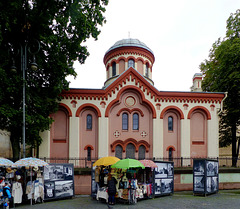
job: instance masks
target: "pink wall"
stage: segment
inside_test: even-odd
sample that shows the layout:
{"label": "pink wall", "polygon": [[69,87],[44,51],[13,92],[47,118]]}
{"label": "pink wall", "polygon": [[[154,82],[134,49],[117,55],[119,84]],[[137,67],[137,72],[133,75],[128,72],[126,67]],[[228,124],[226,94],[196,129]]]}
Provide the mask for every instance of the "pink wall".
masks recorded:
{"label": "pink wall", "polygon": [[62,108],[60,109],[54,114],[53,114],[52,118],[55,120],[52,125],[51,128],[50,133],[51,137],[50,142],[50,157],[53,158],[67,158],[69,155],[69,118],[68,120],[69,117],[66,111]]}
{"label": "pink wall", "polygon": [[119,63],[119,74],[123,73],[125,70],[125,61],[124,60],[120,60]]}
{"label": "pink wall", "polygon": [[[91,155],[92,158],[97,158],[98,142],[98,119],[97,114],[93,108],[84,108],[80,115],[80,128],[79,126],[80,134],[80,146],[79,151],[80,149],[80,156],[78,157],[82,158],[87,157],[87,150],[83,148],[85,148],[90,145],[93,149]],[[87,130],[86,119],[88,114],[92,115],[92,130]]]}
{"label": "pink wall", "polygon": [[143,62],[140,60],[138,60],[137,63],[137,70],[141,75],[145,75],[143,73]]}
{"label": "pink wall", "polygon": [[207,118],[204,112],[199,110],[197,110],[193,112],[191,116],[190,128],[191,146],[191,157],[200,157],[204,158],[207,157]]}
{"label": "pink wall", "polygon": [[[140,95],[134,90],[126,90],[120,97],[120,101],[111,108],[109,116],[109,144],[111,145],[118,140],[122,142],[131,143],[138,147],[138,143],[142,141],[146,142],[146,144],[151,146],[148,153],[147,151],[145,157],[152,157],[152,135],[153,137],[152,113],[147,105],[142,103]],[[126,112],[129,116],[129,123],[128,130],[122,130],[122,114]],[[133,130],[132,118],[134,113],[138,113],[139,117],[139,130]],[[109,155],[115,156],[115,152],[112,152],[111,146],[109,146]],[[115,136],[114,134],[116,131],[119,132],[119,136]],[[138,153],[136,152],[134,157],[138,158]],[[145,131],[146,136],[140,135]],[[123,158],[125,157],[125,153],[123,153]]]}
{"label": "pink wall", "polygon": [[[173,158],[180,158],[181,156],[181,148],[180,146],[181,142],[180,135],[181,137],[180,128],[180,117],[177,111],[173,110],[170,110],[166,112],[163,119],[163,145],[164,157],[167,158],[169,157],[169,148],[173,148]],[[173,131],[169,131],[168,128],[168,117],[172,117],[173,119]]]}

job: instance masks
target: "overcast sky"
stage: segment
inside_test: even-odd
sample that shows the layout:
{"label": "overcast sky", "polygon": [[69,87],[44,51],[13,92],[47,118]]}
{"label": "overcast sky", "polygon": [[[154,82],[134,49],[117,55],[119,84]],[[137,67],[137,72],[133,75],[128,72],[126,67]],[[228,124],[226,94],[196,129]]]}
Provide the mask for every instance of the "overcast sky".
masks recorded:
{"label": "overcast sky", "polygon": [[107,50],[118,41],[129,37],[138,39],[149,47],[154,52],[155,60],[152,71],[152,79],[156,88],[161,91],[190,91],[193,75],[200,72],[199,66],[201,62],[208,58],[209,51],[212,45],[219,37],[224,38],[226,31],[226,21],[231,13],[235,13],[237,9],[240,9],[240,0],[109,0],[109,4],[106,8],[104,15],[107,21],[101,28],[101,33],[95,42],[92,38],[83,45],[87,45],[90,55],[84,64],[75,63],[74,66],[78,75],[76,79],[68,78],[70,82],[70,88],[80,88],[101,89],[106,79],[106,71],[103,62],[103,58]]}

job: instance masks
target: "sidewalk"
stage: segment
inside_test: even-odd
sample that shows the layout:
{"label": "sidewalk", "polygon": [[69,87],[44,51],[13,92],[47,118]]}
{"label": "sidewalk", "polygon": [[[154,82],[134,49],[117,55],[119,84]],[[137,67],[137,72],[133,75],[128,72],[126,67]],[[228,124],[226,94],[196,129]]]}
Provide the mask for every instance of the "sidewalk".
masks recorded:
{"label": "sidewalk", "polygon": [[[193,193],[191,191],[183,192],[176,192],[170,196],[158,197],[154,199],[142,200],[133,205],[125,204],[118,204],[110,207],[114,209],[122,208],[131,209],[150,209],[154,208],[165,209],[240,209],[240,190],[220,190],[217,194],[213,194],[205,197],[201,196],[193,196]],[[110,208],[104,201],[98,201],[93,199],[89,196],[80,196],[82,195],[69,199],[48,202],[32,205],[16,205],[15,208],[24,209],[24,208],[33,209],[74,209],[78,208],[89,209],[106,209]]]}

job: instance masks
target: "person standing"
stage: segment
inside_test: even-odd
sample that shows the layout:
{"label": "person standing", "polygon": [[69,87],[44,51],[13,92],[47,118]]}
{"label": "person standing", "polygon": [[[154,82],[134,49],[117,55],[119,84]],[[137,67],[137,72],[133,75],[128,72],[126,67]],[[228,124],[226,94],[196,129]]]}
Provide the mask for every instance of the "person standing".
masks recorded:
{"label": "person standing", "polygon": [[4,203],[3,204],[5,208],[9,208],[9,202],[12,197],[10,190],[10,188],[7,182],[5,182],[5,184],[3,188],[3,193]]}
{"label": "person standing", "polygon": [[110,205],[114,205],[115,203],[116,187],[117,182],[115,178],[111,176],[113,175],[109,174],[107,184],[108,182],[107,186],[108,184],[108,189],[109,201],[108,201]]}

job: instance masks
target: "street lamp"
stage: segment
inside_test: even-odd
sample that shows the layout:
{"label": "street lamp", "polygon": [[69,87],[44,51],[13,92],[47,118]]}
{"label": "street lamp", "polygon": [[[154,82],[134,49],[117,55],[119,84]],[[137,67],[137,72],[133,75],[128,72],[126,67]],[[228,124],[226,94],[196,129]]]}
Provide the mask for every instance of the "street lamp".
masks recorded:
{"label": "street lamp", "polygon": [[[28,67],[29,59],[28,60],[28,55],[32,55],[33,56],[30,66],[32,70],[37,70],[38,68],[36,61],[35,54],[37,54],[39,52],[40,48],[40,44],[38,40],[35,39],[32,41],[25,40],[23,44],[20,44],[20,53],[21,63],[21,67],[23,82],[23,95],[22,102],[23,116],[22,133],[23,153],[23,158],[27,157],[26,156],[26,112],[25,108],[26,104],[26,95],[25,91],[26,87],[26,78],[25,74]],[[12,64],[11,69],[12,71],[16,71],[15,61],[13,57],[12,60]]]}

